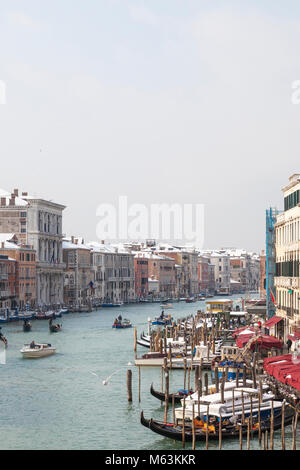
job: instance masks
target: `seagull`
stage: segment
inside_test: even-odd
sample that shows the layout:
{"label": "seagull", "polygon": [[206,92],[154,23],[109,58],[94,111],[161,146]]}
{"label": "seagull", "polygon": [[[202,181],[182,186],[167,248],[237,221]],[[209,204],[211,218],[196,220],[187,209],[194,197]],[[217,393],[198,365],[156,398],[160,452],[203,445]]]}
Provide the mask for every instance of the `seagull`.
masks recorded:
{"label": "seagull", "polygon": [[[111,378],[116,374],[124,368],[120,369],[114,372],[101,383],[105,386],[107,386],[109,383]],[[100,380],[100,378],[96,373],[92,372],[89,372],[93,375],[99,378]]]}

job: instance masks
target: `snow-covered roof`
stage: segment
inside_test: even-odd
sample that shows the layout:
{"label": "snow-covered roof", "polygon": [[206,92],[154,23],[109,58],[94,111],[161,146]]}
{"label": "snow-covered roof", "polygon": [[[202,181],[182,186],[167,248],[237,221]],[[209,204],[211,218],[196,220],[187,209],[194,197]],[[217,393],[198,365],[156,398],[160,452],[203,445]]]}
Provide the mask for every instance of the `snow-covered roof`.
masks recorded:
{"label": "snow-covered roof", "polygon": [[[11,199],[12,195],[11,193],[5,190],[1,189],[0,190],[0,198],[5,198],[6,200],[6,205],[9,206],[9,200]],[[15,205],[18,206],[28,206],[28,205],[27,201],[20,197],[15,196]]]}
{"label": "snow-covered roof", "polygon": [[[0,249],[11,250],[19,250],[20,248],[21,247],[17,245],[17,244],[6,241],[0,241]],[[2,248],[2,244],[4,245]]]}
{"label": "snow-covered roof", "polygon": [[11,241],[15,236],[15,234],[13,233],[0,233],[0,242],[9,241]]}
{"label": "snow-covered roof", "polygon": [[62,243],[62,248],[65,249],[79,249],[91,251],[91,248],[83,244],[76,244],[71,241],[64,240]]}

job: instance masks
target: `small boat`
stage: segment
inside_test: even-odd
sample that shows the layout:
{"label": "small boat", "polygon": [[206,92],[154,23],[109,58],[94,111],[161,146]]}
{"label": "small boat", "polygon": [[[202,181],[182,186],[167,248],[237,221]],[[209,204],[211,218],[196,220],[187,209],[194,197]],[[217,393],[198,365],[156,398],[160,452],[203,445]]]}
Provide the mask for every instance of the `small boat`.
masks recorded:
{"label": "small boat", "polygon": [[[186,397],[190,396],[194,393],[193,390],[185,390],[181,389],[183,390],[179,390],[175,393],[171,394],[168,395],[168,401],[169,403],[173,403],[173,398],[175,404],[180,404],[182,399]],[[156,391],[153,387],[153,384],[151,384],[150,392],[152,396],[153,396],[161,401],[165,401],[166,396],[164,392],[160,392]]]}
{"label": "small boat", "polygon": [[6,338],[6,336],[5,338],[2,334],[0,337],[0,342],[1,340],[4,344],[6,349],[8,346],[8,342]]}
{"label": "small boat", "polygon": [[60,312],[49,311],[47,312],[40,312],[35,314],[35,319],[40,320],[45,320],[54,319],[62,316]]}
{"label": "small boat", "polygon": [[186,303],[192,303],[196,302],[196,299],[193,297],[188,298],[186,299]]}
{"label": "small boat", "polygon": [[117,320],[115,322],[112,326],[112,328],[117,329],[121,329],[132,328],[132,324],[129,320],[125,319],[121,321]]}
{"label": "small boat", "polygon": [[143,338],[142,336],[140,339],[137,339],[137,344],[146,348],[150,349],[150,342],[144,339]]}
{"label": "small boat", "polygon": [[171,325],[172,323],[173,318],[169,315],[168,317],[161,315],[162,316],[155,317],[154,320],[151,321],[152,326],[162,326]]}
{"label": "small boat", "polygon": [[23,326],[23,331],[26,332],[30,332],[32,328],[32,324],[30,322],[26,321],[24,321]]}
{"label": "small boat", "polygon": [[32,312],[25,312],[23,313],[19,312],[18,315],[18,319],[22,321],[29,320],[35,319],[34,318],[34,313]]}
{"label": "small boat", "polygon": [[59,312],[61,315],[65,315],[70,313],[70,310],[66,308],[64,308],[59,311]]}
{"label": "small boat", "polygon": [[33,358],[31,359],[46,357],[52,355],[56,353],[56,348],[51,346],[51,344],[34,344],[30,344],[24,345],[20,352],[23,356],[25,358]]}
{"label": "small boat", "polygon": [[104,308],[113,308],[120,307],[124,304],[122,303],[108,303],[100,305]]}
{"label": "small boat", "polygon": [[172,309],[173,307],[173,305],[169,303],[170,304],[161,304],[161,309]]}
{"label": "small boat", "polygon": [[50,325],[49,328],[51,333],[55,333],[61,331],[62,329],[62,325],[54,324],[56,325]]}

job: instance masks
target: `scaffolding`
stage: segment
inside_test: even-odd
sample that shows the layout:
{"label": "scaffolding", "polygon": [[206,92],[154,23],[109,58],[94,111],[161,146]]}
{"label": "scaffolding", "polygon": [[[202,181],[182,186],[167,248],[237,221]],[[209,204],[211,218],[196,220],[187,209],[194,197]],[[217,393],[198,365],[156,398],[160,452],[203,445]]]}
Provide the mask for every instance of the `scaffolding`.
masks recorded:
{"label": "scaffolding", "polygon": [[273,301],[271,296],[271,292],[275,293],[274,284],[274,279],[276,272],[276,265],[275,242],[275,229],[276,219],[279,212],[276,208],[271,208],[266,211],[266,297],[267,319],[272,318],[275,314],[276,308]]}

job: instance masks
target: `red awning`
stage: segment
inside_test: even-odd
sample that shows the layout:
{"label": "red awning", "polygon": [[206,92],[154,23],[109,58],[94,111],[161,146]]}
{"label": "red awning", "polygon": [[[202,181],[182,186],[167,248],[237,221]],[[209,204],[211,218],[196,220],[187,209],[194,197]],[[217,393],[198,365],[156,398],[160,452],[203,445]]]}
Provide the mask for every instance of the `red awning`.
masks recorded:
{"label": "red awning", "polygon": [[300,391],[300,356],[295,360],[292,355],[286,355],[282,356],[277,356],[264,359],[264,368],[266,372],[274,377],[282,383],[287,384]]}
{"label": "red awning", "polygon": [[234,337],[239,336],[243,331],[248,330],[248,329],[254,333],[255,333],[255,329],[254,328],[245,326],[246,327],[243,327],[236,329],[232,335]]}
{"label": "red awning", "polygon": [[[251,350],[253,351],[257,344],[257,346],[259,350],[264,349],[273,349],[271,348],[281,349],[283,346],[282,342],[280,341],[276,338],[272,336],[266,335],[261,335],[251,346]],[[246,346],[246,345],[255,334],[254,333],[251,335],[241,335],[236,338],[236,343],[239,348],[242,348]]]}
{"label": "red awning", "polygon": [[288,336],[288,340],[289,338],[290,340],[295,342],[299,340],[300,340],[300,333],[296,333],[298,332],[294,333]]}
{"label": "red awning", "polygon": [[270,328],[276,324],[283,320],[283,318],[275,316],[273,317],[266,322],[263,326],[264,327],[269,329]]}

